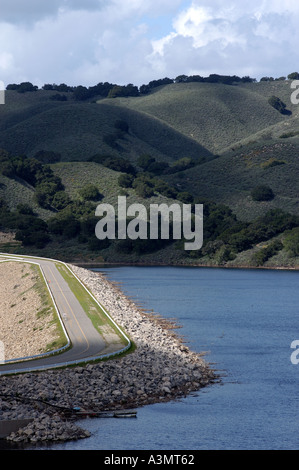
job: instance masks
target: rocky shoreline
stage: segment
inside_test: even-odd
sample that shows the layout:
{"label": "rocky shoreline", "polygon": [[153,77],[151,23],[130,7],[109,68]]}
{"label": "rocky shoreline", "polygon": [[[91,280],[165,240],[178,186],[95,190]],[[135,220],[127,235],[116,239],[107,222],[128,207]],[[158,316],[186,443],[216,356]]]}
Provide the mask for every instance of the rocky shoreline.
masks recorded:
{"label": "rocky shoreline", "polygon": [[88,288],[130,338],[136,347],[132,352],[122,357],[104,362],[89,364],[84,367],[79,367],[0,377],[0,420],[31,418],[32,422],[7,437],[6,440],[14,443],[31,444],[42,442],[59,442],[90,437],[89,433],[77,425],[75,420],[71,420],[61,407],[70,409],[75,407],[92,412],[102,412],[108,410],[130,409],[158,402],[178,399],[211,384],[219,379],[216,373],[203,358],[203,354],[198,354],[190,351],[176,331],[176,325],[153,314],[144,311],[123,294],[117,285],[109,281],[101,274],[71,265],[74,272]]}

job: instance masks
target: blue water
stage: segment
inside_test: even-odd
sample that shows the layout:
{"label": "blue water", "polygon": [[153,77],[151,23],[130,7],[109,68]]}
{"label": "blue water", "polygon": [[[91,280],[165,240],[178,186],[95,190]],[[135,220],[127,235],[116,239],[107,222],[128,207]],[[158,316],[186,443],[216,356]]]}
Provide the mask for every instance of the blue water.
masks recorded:
{"label": "blue water", "polygon": [[293,365],[290,359],[292,341],[299,339],[298,307],[299,303],[299,271],[239,270],[169,267],[121,267],[101,269],[111,280],[122,282],[123,290],[148,309],[152,309],[167,318],[175,318],[182,327],[177,333],[183,335],[190,349],[198,352],[207,351],[206,359],[222,374],[222,381],[180,401],[147,406],[138,410],[138,418],[125,420],[85,420],[80,424],[92,433],[90,439],[53,446],[54,449],[143,450],[256,450],[294,450],[299,448],[298,389],[299,366]]}

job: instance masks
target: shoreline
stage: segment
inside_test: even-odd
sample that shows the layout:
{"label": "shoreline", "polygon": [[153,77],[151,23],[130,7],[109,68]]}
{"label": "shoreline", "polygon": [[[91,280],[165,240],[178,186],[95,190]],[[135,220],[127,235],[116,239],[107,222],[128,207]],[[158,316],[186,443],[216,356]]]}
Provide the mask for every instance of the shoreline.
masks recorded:
{"label": "shoreline", "polygon": [[[220,376],[203,358],[204,352],[197,353],[192,351],[184,344],[184,339],[174,331],[180,327],[170,320],[164,319],[157,314],[144,310],[122,292],[118,284],[108,281],[104,274],[90,271],[77,265],[71,265],[75,273],[130,337],[136,346],[135,350],[120,358],[79,367],[35,373],[27,373],[14,376],[2,376],[0,382],[0,420],[32,418],[32,422],[6,438],[11,443],[31,444],[61,442],[89,437],[89,433],[75,425],[76,421],[66,421],[64,414],[58,410],[58,405],[70,408],[76,407],[93,412],[100,412],[136,408],[159,402],[173,401],[186,396],[220,380]],[[25,401],[20,401],[21,396]]]}
{"label": "shoreline", "polygon": [[123,263],[119,262],[115,263],[109,262],[105,262],[101,263],[97,262],[87,262],[81,261],[75,260],[77,261],[65,262],[68,264],[74,264],[80,267],[89,269],[96,268],[123,267],[173,267],[196,268],[233,269],[256,270],[276,270],[295,271],[299,271],[299,265],[293,266],[261,266],[239,265],[212,265],[204,264],[206,265],[192,264],[185,264],[151,263],[133,263],[125,262]]}

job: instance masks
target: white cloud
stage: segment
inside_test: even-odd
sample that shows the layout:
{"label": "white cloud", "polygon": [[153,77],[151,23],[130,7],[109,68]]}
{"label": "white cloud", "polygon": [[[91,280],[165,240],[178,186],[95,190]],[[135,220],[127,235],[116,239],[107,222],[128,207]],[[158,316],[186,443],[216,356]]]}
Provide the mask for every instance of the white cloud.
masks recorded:
{"label": "white cloud", "polygon": [[161,70],[177,73],[194,74],[218,73],[247,75],[249,70],[255,75],[270,74],[278,76],[288,73],[297,67],[298,59],[297,47],[299,36],[298,28],[299,12],[299,3],[295,0],[288,0],[284,2],[273,0],[242,2],[234,0],[220,1],[194,0],[191,5],[174,18],[172,31],[165,36],[153,42],[153,51],[147,59]]}
{"label": "white cloud", "polygon": [[[103,81],[125,84],[130,82],[138,85],[166,76],[173,78],[182,73],[207,75],[211,73],[218,73],[258,76],[267,75],[278,76],[287,74],[297,69],[298,59],[297,45],[299,41],[299,2],[295,0],[253,0],[249,2],[234,0],[162,0],[157,3],[150,0],[52,0],[48,2],[40,0],[1,0],[0,25],[0,79],[7,83],[28,80],[40,85],[47,82],[90,85]],[[159,28],[154,26],[159,23]]]}
{"label": "white cloud", "polygon": [[98,10],[104,5],[104,0],[53,0],[49,1],[37,0],[1,0],[1,6],[0,21],[15,24],[31,24],[46,17],[55,16],[61,11],[84,10]]}

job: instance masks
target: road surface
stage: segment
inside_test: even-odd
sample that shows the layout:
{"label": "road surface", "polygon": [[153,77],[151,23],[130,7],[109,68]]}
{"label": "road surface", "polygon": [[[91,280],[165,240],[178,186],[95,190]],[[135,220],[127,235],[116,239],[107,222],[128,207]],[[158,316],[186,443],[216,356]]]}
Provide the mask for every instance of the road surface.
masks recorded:
{"label": "road surface", "polygon": [[6,362],[0,366],[0,375],[7,373],[52,368],[75,363],[85,362],[108,355],[118,353],[130,347],[130,340],[124,335],[123,335],[127,342],[127,347],[119,338],[119,343],[107,344],[101,335],[95,328],[73,292],[57,268],[55,260],[21,256],[12,256],[5,254],[0,254],[0,261],[5,259],[17,261],[30,262],[39,264],[45,278],[70,341],[71,347],[64,352],[54,355],[41,357],[16,363]]}

